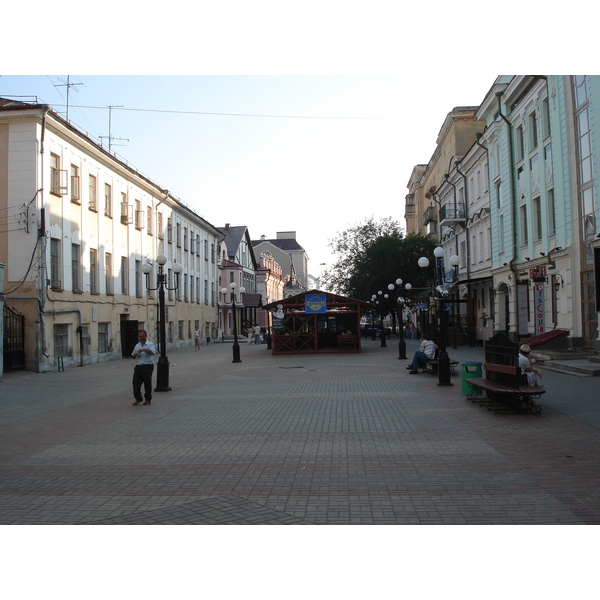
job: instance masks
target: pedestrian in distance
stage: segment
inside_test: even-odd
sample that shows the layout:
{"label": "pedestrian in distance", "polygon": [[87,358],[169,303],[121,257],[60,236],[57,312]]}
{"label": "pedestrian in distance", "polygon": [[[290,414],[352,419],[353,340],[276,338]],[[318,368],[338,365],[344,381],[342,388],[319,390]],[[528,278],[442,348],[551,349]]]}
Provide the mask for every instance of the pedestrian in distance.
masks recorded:
{"label": "pedestrian in distance", "polygon": [[142,402],[141,387],[144,386],[144,405],[151,405],[152,395],[152,376],[154,368],[153,358],[156,352],[155,344],[147,340],[147,332],[141,329],[138,333],[138,341],[131,355],[137,362],[134,368],[133,380],[132,380],[134,399],[133,405],[138,405]]}
{"label": "pedestrian in distance", "polygon": [[419,347],[415,352],[412,363],[408,368],[410,374],[418,374],[419,367],[427,362],[427,360],[434,359],[438,346],[426,337],[422,337],[420,341],[421,342]]}
{"label": "pedestrian in distance", "polygon": [[196,326],[194,334],[194,338],[195,350],[199,350],[200,348],[200,331],[198,326]]}

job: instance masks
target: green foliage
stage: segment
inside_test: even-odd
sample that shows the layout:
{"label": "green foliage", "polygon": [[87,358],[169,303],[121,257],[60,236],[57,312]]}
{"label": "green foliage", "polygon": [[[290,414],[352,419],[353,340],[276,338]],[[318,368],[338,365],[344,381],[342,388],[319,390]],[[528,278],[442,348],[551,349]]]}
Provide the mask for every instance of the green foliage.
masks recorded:
{"label": "green foliage", "polygon": [[[389,292],[387,284],[395,284],[397,278],[401,278],[404,283],[410,282],[415,290],[426,287],[433,277],[433,253],[436,243],[428,238],[416,235],[405,236],[399,222],[387,218],[375,223],[372,217],[340,233],[329,243],[337,260],[323,278],[326,288],[337,293],[362,300],[370,300],[371,296],[381,290],[384,294]],[[418,266],[418,259],[423,256],[430,258],[430,266],[424,270]]]}

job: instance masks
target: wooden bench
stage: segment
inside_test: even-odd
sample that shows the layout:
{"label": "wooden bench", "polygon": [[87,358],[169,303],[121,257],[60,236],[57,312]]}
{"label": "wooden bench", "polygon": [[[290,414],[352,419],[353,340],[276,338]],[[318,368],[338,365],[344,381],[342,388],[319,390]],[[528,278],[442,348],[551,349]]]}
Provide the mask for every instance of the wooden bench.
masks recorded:
{"label": "wooden bench", "polygon": [[[421,364],[421,369],[425,372],[431,374],[438,374],[439,358],[439,348],[436,348],[435,355],[433,359],[429,359],[425,362]],[[460,362],[455,360],[450,360],[450,372],[453,376],[457,374],[457,366]]]}
{"label": "wooden bench", "polygon": [[[521,370],[518,366],[502,365],[491,363],[486,363],[482,366],[486,372],[486,378],[470,378],[465,380],[473,388],[471,393],[467,395],[468,399],[481,405],[487,404],[488,410],[492,410],[496,413],[505,412],[526,412],[541,413],[541,406],[534,401],[546,391],[542,388],[521,384]],[[498,374],[501,376],[495,379],[489,374]]]}
{"label": "wooden bench", "polygon": [[[439,364],[439,360],[437,357],[433,359],[428,359],[425,364],[424,367],[425,372],[433,374],[437,374]],[[457,366],[460,362],[455,360],[450,360],[450,373],[453,375],[457,375]]]}

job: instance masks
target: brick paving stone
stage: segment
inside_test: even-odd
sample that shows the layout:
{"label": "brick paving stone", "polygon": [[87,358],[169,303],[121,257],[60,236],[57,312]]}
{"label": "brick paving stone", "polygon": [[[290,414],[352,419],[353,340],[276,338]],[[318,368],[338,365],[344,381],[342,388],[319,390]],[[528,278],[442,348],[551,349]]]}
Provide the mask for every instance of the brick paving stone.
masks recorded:
{"label": "brick paving stone", "polygon": [[[496,415],[465,400],[458,379],[452,387],[437,387],[435,378],[424,375],[410,378],[392,351],[367,343],[361,355],[314,355],[273,358],[262,345],[244,348],[243,363],[232,366],[228,344],[208,346],[200,361],[193,351],[173,351],[172,392],[156,395],[152,407],[131,407],[130,389],[131,361],[118,361],[52,374],[9,373],[0,387],[0,523],[197,524],[494,524],[600,524],[600,413],[568,375],[548,375],[563,397],[554,399],[548,384],[542,415]],[[478,360],[466,350],[451,351],[467,360]],[[583,382],[591,395],[594,383]]]}

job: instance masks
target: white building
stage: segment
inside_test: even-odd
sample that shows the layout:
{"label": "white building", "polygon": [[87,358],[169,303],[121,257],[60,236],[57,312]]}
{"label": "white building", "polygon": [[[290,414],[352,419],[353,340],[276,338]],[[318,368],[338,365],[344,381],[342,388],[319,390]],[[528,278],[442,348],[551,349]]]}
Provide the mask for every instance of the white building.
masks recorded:
{"label": "white building", "polygon": [[0,209],[4,215],[0,245],[0,261],[5,263],[5,304],[25,317],[24,360],[27,370],[46,371],[130,356],[138,329],[146,329],[151,340],[157,341],[158,308],[156,287],[157,271],[155,267],[146,282],[141,266],[163,253],[167,258],[165,269],[169,289],[177,285],[171,266],[176,262],[183,266],[176,290],[167,291],[167,343],[171,345],[193,345],[192,334],[197,324],[208,338],[217,334],[217,273],[216,246],[221,232],[167,191],[119,160],[45,105],[21,103],[0,98]]}

